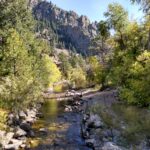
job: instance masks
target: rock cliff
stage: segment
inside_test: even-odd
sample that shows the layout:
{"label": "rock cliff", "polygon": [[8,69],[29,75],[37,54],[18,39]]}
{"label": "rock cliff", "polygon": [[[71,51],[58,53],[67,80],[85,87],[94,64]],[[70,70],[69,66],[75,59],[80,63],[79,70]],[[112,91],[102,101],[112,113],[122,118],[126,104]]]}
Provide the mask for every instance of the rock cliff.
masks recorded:
{"label": "rock cliff", "polygon": [[89,51],[88,49],[91,41],[97,34],[97,22],[91,23],[89,19],[85,16],[80,16],[76,13],[73,11],[66,11],[58,7],[50,2],[44,1],[39,2],[38,0],[31,0],[31,3],[33,7],[34,5],[33,12],[33,13],[35,17],[38,21],[42,21],[47,22],[52,25],[55,26],[55,33],[59,34],[58,35],[58,38],[66,44],[64,45],[71,44],[76,50],[76,51],[85,55],[89,53]]}

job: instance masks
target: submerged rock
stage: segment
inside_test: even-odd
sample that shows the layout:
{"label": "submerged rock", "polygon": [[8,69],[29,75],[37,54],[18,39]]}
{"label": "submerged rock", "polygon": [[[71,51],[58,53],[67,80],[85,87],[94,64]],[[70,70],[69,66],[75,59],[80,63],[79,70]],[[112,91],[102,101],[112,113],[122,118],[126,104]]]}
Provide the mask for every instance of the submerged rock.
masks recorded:
{"label": "submerged rock", "polygon": [[43,134],[48,134],[48,129],[44,128],[40,128],[39,131],[40,132]]}

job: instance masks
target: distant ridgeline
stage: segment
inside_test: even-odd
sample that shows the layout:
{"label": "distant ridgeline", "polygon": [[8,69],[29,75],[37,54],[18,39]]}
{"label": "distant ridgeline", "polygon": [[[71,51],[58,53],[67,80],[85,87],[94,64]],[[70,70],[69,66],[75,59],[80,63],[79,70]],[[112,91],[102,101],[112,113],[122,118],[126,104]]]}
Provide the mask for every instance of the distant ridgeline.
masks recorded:
{"label": "distant ridgeline", "polygon": [[71,11],[66,11],[62,9],[59,8],[55,5],[50,2],[37,0],[30,0],[30,5],[31,5],[33,9],[33,13],[38,23],[37,24],[36,31],[38,35],[50,41],[51,45],[58,48],[65,48],[70,50],[74,52],[80,53],[83,55],[88,55],[92,53],[94,52],[88,49],[91,41],[97,34],[97,22],[92,23],[91,24],[89,19],[85,16],[78,16],[75,12]]}

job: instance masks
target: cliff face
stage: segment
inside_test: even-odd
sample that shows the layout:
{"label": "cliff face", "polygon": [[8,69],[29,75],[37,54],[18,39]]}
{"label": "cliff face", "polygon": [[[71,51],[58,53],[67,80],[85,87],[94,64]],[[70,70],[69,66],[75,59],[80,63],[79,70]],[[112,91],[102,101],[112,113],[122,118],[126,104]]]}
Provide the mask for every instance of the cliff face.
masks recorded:
{"label": "cliff face", "polygon": [[30,8],[31,7],[32,8],[36,6],[37,4],[41,2],[41,0],[28,0]]}
{"label": "cliff face", "polygon": [[77,51],[83,54],[85,54],[89,53],[88,47],[89,47],[90,42],[97,34],[97,23],[90,23],[90,20],[85,16],[79,16],[73,11],[66,11],[57,7],[50,2],[42,1],[36,4],[37,0],[30,0],[32,1],[32,5],[34,5],[33,11],[35,18],[39,21],[43,21],[55,24],[56,28],[57,35],[63,37],[62,40],[67,41],[69,41]]}

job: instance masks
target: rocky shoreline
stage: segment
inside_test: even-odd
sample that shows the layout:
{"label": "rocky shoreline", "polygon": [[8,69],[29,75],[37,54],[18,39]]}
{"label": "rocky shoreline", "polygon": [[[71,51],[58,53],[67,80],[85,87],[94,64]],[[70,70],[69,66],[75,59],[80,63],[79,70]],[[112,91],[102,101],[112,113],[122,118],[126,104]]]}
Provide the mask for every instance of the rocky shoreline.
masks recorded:
{"label": "rocky shoreline", "polygon": [[[71,128],[76,128],[76,130],[79,130],[79,133],[70,140],[74,140],[79,135],[81,140],[83,139],[84,146],[90,148],[87,150],[127,150],[127,148],[117,145],[117,141],[121,136],[121,132],[114,128],[108,128],[104,121],[102,116],[88,110],[88,108],[92,107],[92,103],[98,100],[98,101],[105,102],[105,98],[107,98],[107,103],[115,103],[112,99],[116,99],[116,93],[113,91],[109,92],[109,98],[107,94],[107,97],[105,91],[102,93],[95,93],[97,99],[92,95],[88,96],[84,96],[80,93],[68,93],[73,96],[68,101],[63,104],[63,114],[58,115],[58,122],[55,124],[62,125],[67,122]],[[35,106],[29,109],[23,110],[16,114],[11,113],[9,114],[7,123],[10,129],[8,132],[4,131],[0,131],[0,141],[2,149],[7,150],[13,149],[14,150],[18,150],[19,148],[24,149],[30,149],[30,143],[29,138],[36,138],[35,132],[32,126],[39,118],[43,119],[43,115],[40,111],[41,107],[43,107],[41,102]],[[52,148],[56,145],[61,147],[61,143],[64,146],[69,146],[64,144],[62,139],[56,139],[57,143],[55,142],[51,145],[50,142],[48,147]],[[38,132],[42,133],[42,135],[46,135],[51,134],[46,126],[38,129]],[[145,150],[148,150],[145,140],[140,147]],[[74,135],[74,131],[73,133],[69,128],[69,135]],[[103,96],[106,97],[102,100]],[[62,119],[65,122],[61,122]],[[42,150],[40,146],[39,150]],[[68,138],[65,142],[67,143]],[[128,149],[133,149],[129,147]],[[66,132],[63,134],[66,135]],[[44,144],[42,148],[46,146],[44,146]]]}
{"label": "rocky shoreline", "polygon": [[32,128],[32,124],[40,117],[42,117],[42,115],[40,112],[40,108],[42,107],[42,103],[38,103],[38,104],[31,108],[24,111],[22,110],[17,113],[11,113],[8,115],[7,124],[9,128],[8,131],[4,131],[0,130],[0,147],[5,150],[17,150],[20,148],[24,149],[29,147],[29,145],[27,143],[27,138],[36,136]]}
{"label": "rocky shoreline", "polygon": [[[44,116],[41,112],[40,114],[40,108],[42,107],[42,103],[40,103],[35,106],[25,111],[21,111],[17,114],[10,113],[8,117],[8,119],[7,123],[10,128],[9,132],[4,131],[0,131],[0,141],[2,148],[3,149],[8,150],[15,149],[13,150],[18,150],[19,148],[26,149],[30,149],[30,146],[28,142],[27,144],[27,139],[30,138],[34,138],[35,136],[34,130],[32,128],[33,123],[39,118]],[[104,124],[101,118],[97,115],[86,112],[86,110],[88,106],[88,100],[86,100],[82,98],[82,94],[78,93],[75,93],[71,96],[73,97],[68,100],[67,106],[66,104],[64,110],[66,112],[75,112],[80,113],[82,117],[81,128],[81,135],[82,137],[85,141],[86,146],[94,150],[100,150],[98,149],[107,150],[122,150],[122,148],[121,148],[114,143],[110,141],[104,137],[101,139],[106,139],[104,140],[100,140],[95,133],[101,130],[103,130]],[[39,131],[45,133],[47,132],[45,128],[41,128],[43,129],[39,129]],[[105,133],[104,136],[106,136]]]}
{"label": "rocky shoreline", "polygon": [[[82,137],[85,141],[85,144],[90,148],[94,150],[125,150],[125,148],[122,148],[118,146],[114,143],[113,144],[112,140],[109,141],[109,137],[111,137],[112,136],[107,134],[110,134],[105,132],[102,136],[104,137],[100,137],[104,140],[100,140],[98,136],[94,133],[98,132],[104,128],[104,124],[101,118],[96,114],[94,114],[86,112],[86,110],[88,106],[88,100],[83,100],[81,97],[77,96],[70,100],[70,104],[66,106],[65,111],[76,111],[81,113],[82,115],[81,131]],[[106,138],[107,136],[108,138]]]}

